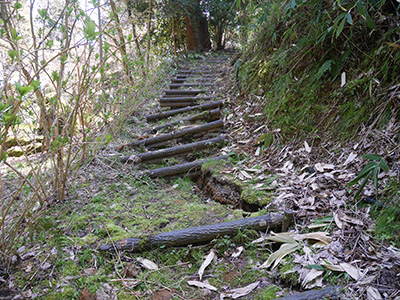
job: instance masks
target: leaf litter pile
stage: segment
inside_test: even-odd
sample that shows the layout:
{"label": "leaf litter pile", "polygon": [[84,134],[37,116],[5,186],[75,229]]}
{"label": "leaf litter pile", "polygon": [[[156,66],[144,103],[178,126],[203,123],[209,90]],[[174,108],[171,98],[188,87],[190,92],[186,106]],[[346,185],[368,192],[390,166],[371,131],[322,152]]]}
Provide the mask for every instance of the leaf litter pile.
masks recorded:
{"label": "leaf litter pile", "polygon": [[[41,298],[31,281],[35,279],[45,286],[41,292],[55,291],[66,294],[67,289],[71,288],[70,298],[89,299],[273,299],[302,293],[307,299],[400,299],[400,251],[392,244],[375,238],[375,219],[371,216],[372,206],[362,200],[369,199],[377,207],[399,206],[398,191],[392,202],[379,203],[376,191],[380,192],[392,181],[400,181],[399,124],[393,121],[382,131],[365,128],[354,141],[346,145],[330,142],[314,144],[312,139],[281,145],[280,129],[269,129],[265,124],[265,116],[258,111],[259,98],[238,99],[233,84],[225,84],[224,93],[230,95],[225,101],[228,111],[225,116],[225,127],[229,129],[230,145],[223,149],[223,154],[234,155],[234,164],[225,166],[219,173],[230,181],[239,182],[256,190],[256,198],[269,198],[268,204],[261,206],[260,215],[276,211],[292,210],[295,216],[295,224],[286,232],[264,232],[241,238],[240,233],[234,238],[223,237],[204,246],[194,246],[172,249],[158,249],[135,254],[119,252],[109,256],[98,253],[98,246],[105,239],[114,239],[114,235],[122,234],[121,238],[139,231],[148,234],[161,229],[165,231],[235,219],[249,214],[213,203],[210,199],[197,203],[193,215],[177,216],[193,209],[188,203],[193,202],[198,188],[189,185],[190,193],[179,193],[179,189],[187,188],[188,182],[179,179],[172,182],[135,180],[136,187],[127,179],[135,170],[130,167],[117,171],[111,159],[115,145],[104,150],[103,157],[83,170],[79,180],[83,186],[75,191],[75,200],[63,208],[73,217],[68,225],[59,220],[54,221],[61,224],[57,229],[61,234],[46,236],[45,246],[21,246],[15,259],[26,281],[16,294],[16,276],[0,276],[7,289],[0,292],[0,297],[13,296],[4,299],[22,299]],[[124,201],[101,205],[107,196],[102,189],[105,185],[111,185],[111,192],[115,192]],[[319,289],[323,292],[314,297],[306,291]],[[80,221],[80,214],[85,208],[90,212],[86,216]],[[132,201],[142,197],[145,201],[139,206]],[[115,218],[115,224],[107,224],[107,218]],[[63,274],[57,274],[57,269],[63,269]],[[52,283],[58,275],[57,284]],[[84,244],[76,242],[78,237]],[[149,210],[155,204],[156,210]],[[373,153],[377,156],[364,156]]]}
{"label": "leaf litter pile", "polygon": [[[400,162],[399,135],[400,125],[395,120],[391,120],[385,129],[380,131],[365,127],[353,141],[345,145],[328,141],[320,142],[313,147],[312,139],[281,145],[280,129],[271,130],[266,126],[264,118],[258,110],[258,104],[261,100],[254,96],[252,100],[245,98],[238,102],[233,96],[230,103],[232,113],[225,118],[230,124],[232,145],[225,148],[226,153],[233,152],[241,158],[233,169],[226,171],[237,179],[246,182],[251,182],[259,188],[273,192],[272,201],[266,206],[270,210],[292,209],[295,213],[295,227],[289,232],[267,234],[254,241],[259,247],[273,244],[273,249],[278,247],[264,263],[258,262],[256,266],[274,272],[280,264],[285,264],[285,257],[295,265],[285,274],[296,274],[297,282],[301,288],[305,290],[340,284],[342,289],[335,296],[340,299],[400,299],[400,250],[392,243],[374,238],[376,222],[371,216],[372,205],[376,208],[391,208],[399,216],[399,191],[383,204],[378,199],[390,182],[400,183]],[[386,162],[390,161],[390,169]],[[399,222],[397,217],[394,222]]]}

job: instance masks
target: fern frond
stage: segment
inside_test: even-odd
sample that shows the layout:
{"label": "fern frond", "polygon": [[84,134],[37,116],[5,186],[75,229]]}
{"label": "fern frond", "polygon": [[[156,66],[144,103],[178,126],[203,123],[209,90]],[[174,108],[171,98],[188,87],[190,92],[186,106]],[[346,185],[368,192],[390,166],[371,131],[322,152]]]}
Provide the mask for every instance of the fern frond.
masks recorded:
{"label": "fern frond", "polygon": [[325,73],[325,72],[329,71],[330,72],[332,68],[332,63],[335,61],[331,60],[326,60],[323,65],[320,67],[318,71],[314,77],[314,81],[317,81],[322,78],[322,77]]}

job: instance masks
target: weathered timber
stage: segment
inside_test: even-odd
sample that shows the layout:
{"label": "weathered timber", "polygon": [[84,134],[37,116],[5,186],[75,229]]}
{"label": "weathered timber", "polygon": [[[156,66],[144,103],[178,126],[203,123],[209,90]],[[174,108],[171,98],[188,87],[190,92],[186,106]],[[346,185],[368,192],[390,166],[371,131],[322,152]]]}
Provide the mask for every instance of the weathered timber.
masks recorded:
{"label": "weathered timber", "polygon": [[219,156],[205,159],[186,163],[152,170],[147,170],[142,172],[137,176],[148,176],[152,178],[157,177],[164,177],[176,175],[185,173],[188,175],[192,175],[193,173],[198,171],[201,166],[205,163],[212,161],[225,160],[229,157],[225,155],[223,156]]}
{"label": "weathered timber", "polygon": [[177,79],[172,79],[171,82],[174,83],[182,83],[186,81],[186,78],[175,78]]}
{"label": "weathered timber", "polygon": [[176,97],[173,96],[169,97],[164,97],[160,98],[160,103],[165,103],[172,102],[176,103],[177,102],[195,102],[201,100],[211,100],[216,98],[216,96],[196,96],[186,97],[188,96],[182,97]]}
{"label": "weathered timber", "polygon": [[223,120],[218,120],[212,122],[181,130],[144,139],[135,141],[125,145],[129,147],[133,147],[142,145],[146,146],[181,137],[192,134],[211,131],[215,129],[223,127]]}
{"label": "weathered timber", "polygon": [[277,300],[313,300],[328,299],[326,298],[333,299],[339,299],[339,295],[342,288],[341,286],[333,287],[331,286],[326,288],[318,290],[312,290],[303,292],[288,296],[274,299]]}
{"label": "weathered timber", "polygon": [[213,146],[218,143],[225,142],[226,138],[224,135],[218,137],[209,139],[187,144],[169,148],[141,153],[134,155],[129,156],[121,157],[121,162],[126,163],[126,162],[139,163],[172,156],[186,153],[204,149],[209,148]]}
{"label": "weathered timber", "polygon": [[195,121],[198,120],[205,120],[209,122],[212,121],[219,119],[221,115],[221,112],[219,108],[209,111],[205,111],[195,115],[172,122],[161,125],[153,128],[150,132],[156,132],[165,128],[171,127],[182,123]]}
{"label": "weathered timber", "polygon": [[169,117],[178,114],[191,111],[200,110],[209,110],[224,106],[222,100],[218,100],[220,101],[216,101],[202,104],[191,107],[189,107],[163,112],[156,114],[148,115],[146,118],[148,122],[153,121]]}
{"label": "weathered timber", "polygon": [[166,90],[165,93],[167,95],[198,95],[196,94],[207,92],[203,90]]}
{"label": "weathered timber", "polygon": [[203,76],[219,74],[221,73],[221,70],[214,70],[210,69],[208,70],[199,70],[185,71],[183,70],[178,72],[177,74],[184,75],[194,75]]}
{"label": "weathered timber", "polygon": [[214,80],[216,79],[207,77],[205,78],[199,77],[197,78],[179,78],[173,79],[172,78],[171,83],[177,84],[180,83],[182,83],[186,82],[188,83],[192,83],[192,82],[187,82],[187,81],[187,79],[196,79],[196,82],[209,82]]}
{"label": "weathered timber", "polygon": [[177,108],[181,108],[194,106],[198,104],[197,102],[166,102],[168,103],[162,102],[164,103],[160,103],[160,107],[164,107]]}
{"label": "weathered timber", "polygon": [[170,84],[169,87],[171,90],[180,88],[181,87],[189,87],[206,86],[212,86],[215,84],[211,83],[198,82],[196,83],[182,83]]}
{"label": "weathered timber", "polygon": [[161,246],[166,247],[177,247],[191,244],[193,245],[206,243],[214,239],[226,236],[231,236],[236,234],[240,231],[246,229],[261,230],[263,231],[269,229],[279,230],[282,225],[284,214],[288,214],[293,217],[293,212],[286,212],[284,213],[269,213],[271,214],[261,216],[214,224],[190,228],[169,232],[160,233],[156,235],[143,238],[130,238],[118,241],[114,244],[110,245],[102,245],[98,248],[103,251],[116,251],[121,250],[134,252],[152,248],[156,248]]}

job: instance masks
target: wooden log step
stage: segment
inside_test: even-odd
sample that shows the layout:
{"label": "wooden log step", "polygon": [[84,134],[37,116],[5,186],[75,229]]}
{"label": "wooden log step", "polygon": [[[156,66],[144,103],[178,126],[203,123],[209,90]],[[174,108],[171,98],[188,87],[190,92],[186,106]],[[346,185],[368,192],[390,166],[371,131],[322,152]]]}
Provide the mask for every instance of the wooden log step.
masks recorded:
{"label": "wooden log step", "polygon": [[168,102],[166,103],[160,103],[160,107],[180,108],[183,108],[197,105],[199,103],[195,102]]}
{"label": "wooden log step", "polygon": [[163,119],[174,115],[191,111],[200,110],[209,110],[224,106],[223,105],[222,99],[218,101],[210,102],[198,105],[191,107],[187,107],[179,109],[167,111],[155,114],[148,115],[146,118],[148,122]]}
{"label": "wooden log step", "polygon": [[200,113],[183,119],[168,123],[155,127],[149,131],[155,133],[156,132],[165,128],[171,127],[176,125],[185,123],[186,122],[190,122],[198,120],[205,120],[209,122],[212,121],[219,119],[221,116],[221,110],[218,108],[210,111],[205,111]]}
{"label": "wooden log step", "polygon": [[[140,140],[135,141],[127,144],[124,146],[130,147],[134,147],[144,145],[145,147],[147,146],[165,141],[183,137],[187,135],[194,134],[202,132],[207,132],[215,130],[215,129],[223,127],[223,120],[218,120],[212,122],[184,129],[169,133],[148,138]],[[124,147],[119,147],[120,149]]]}
{"label": "wooden log step", "polygon": [[209,71],[211,72],[195,73],[179,73],[175,74],[176,77],[183,78],[191,78],[208,77],[215,77],[221,75],[219,74],[223,74],[219,71]]}
{"label": "wooden log step", "polygon": [[172,156],[178,155],[198,150],[202,150],[216,145],[214,144],[222,143],[226,141],[226,137],[227,136],[223,135],[218,137],[209,139],[187,144],[160,150],[152,151],[141,153],[134,155],[129,156],[121,157],[121,162],[125,163],[130,162],[135,163],[139,163],[153,160],[158,159],[166,158]]}
{"label": "wooden log step", "polygon": [[197,82],[199,83],[182,83],[170,84],[169,87],[171,90],[180,88],[181,87],[189,87],[206,86],[212,86],[215,84],[209,83],[203,83]]}
{"label": "wooden log step", "polygon": [[165,93],[167,95],[195,95],[206,92],[207,91],[201,90],[166,90]]}
{"label": "wooden log step", "polygon": [[215,96],[201,96],[183,97],[176,97],[173,96],[169,97],[163,97],[159,99],[160,103],[177,102],[195,102],[201,100],[209,100],[214,99],[217,97]]}
{"label": "wooden log step", "polygon": [[142,172],[137,176],[148,176],[152,178],[159,177],[165,177],[172,176],[185,173],[186,175],[190,175],[198,171],[198,170],[204,163],[212,161],[225,160],[229,157],[225,155],[223,156],[219,156],[205,159],[192,162],[185,163],[168,167],[161,168],[152,170],[147,170]]}
{"label": "wooden log step", "polygon": [[208,68],[209,69],[202,69],[184,70],[180,70],[176,73],[179,74],[184,74],[182,75],[191,74],[199,75],[206,74],[214,74],[214,72],[220,72],[220,70],[216,70]]}
{"label": "wooden log step", "polygon": [[264,231],[268,229],[279,230],[284,226],[288,227],[286,223],[291,223],[293,219],[293,213],[290,211],[283,213],[272,213],[261,216],[214,224],[207,225],[167,232],[160,233],[156,235],[143,238],[129,238],[118,241],[114,244],[108,245],[102,245],[98,248],[102,251],[116,251],[120,250],[129,251],[141,251],[145,249],[157,248],[161,246],[166,247],[176,247],[188,245],[196,245],[209,242],[214,239],[226,236],[232,236],[245,229],[248,229]]}
{"label": "wooden log step", "polygon": [[[200,78],[176,78],[171,80],[171,83],[175,84],[187,82],[188,79],[195,79],[197,83],[198,82],[208,82],[216,80],[213,78],[204,78],[198,77]],[[191,81],[187,83],[192,83],[192,81]]]}

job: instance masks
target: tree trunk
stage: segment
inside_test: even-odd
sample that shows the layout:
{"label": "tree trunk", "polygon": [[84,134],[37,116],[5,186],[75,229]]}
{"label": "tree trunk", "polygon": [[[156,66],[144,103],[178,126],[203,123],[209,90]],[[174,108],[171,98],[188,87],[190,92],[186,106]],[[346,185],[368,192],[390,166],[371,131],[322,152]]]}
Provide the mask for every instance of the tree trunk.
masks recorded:
{"label": "tree trunk", "polygon": [[195,34],[194,23],[193,19],[188,16],[185,17],[186,25],[186,32],[187,46],[187,50],[191,51],[195,51],[196,49],[196,43]]}
{"label": "tree trunk", "polygon": [[216,50],[222,50],[224,49],[224,45],[222,44],[223,34],[223,26],[221,25],[217,25],[215,28],[215,32],[216,46]]}
{"label": "tree trunk", "polygon": [[152,0],[149,0],[149,12],[147,30],[147,47],[146,56],[146,60],[147,64],[149,62],[149,58],[151,42],[151,29],[152,11]]}
{"label": "tree trunk", "polygon": [[124,68],[125,74],[130,82],[132,82],[132,74],[131,74],[128,62],[128,57],[126,49],[125,40],[123,32],[121,28],[121,24],[118,15],[114,0],[110,0],[110,5],[112,9],[116,23],[116,28],[119,40],[119,44],[116,45],[119,49]]}
{"label": "tree trunk", "polygon": [[284,213],[273,213],[266,215],[251,218],[247,218],[234,221],[208,225],[190,228],[169,232],[162,233],[142,239],[138,238],[130,238],[119,241],[112,245],[101,245],[99,250],[106,251],[114,251],[118,250],[133,251],[140,251],[145,249],[156,248],[161,246],[174,247],[189,245],[203,244],[217,238],[224,237],[225,235],[232,236],[245,229],[259,230],[263,231],[267,229],[281,230],[282,227],[287,228],[293,218],[293,213],[288,211]]}
{"label": "tree trunk", "polygon": [[192,0],[192,7],[189,12],[189,14],[185,17],[186,25],[187,50],[192,51],[207,51],[211,49],[211,45],[210,36],[208,28],[208,23],[206,18],[200,7],[200,0]]}

